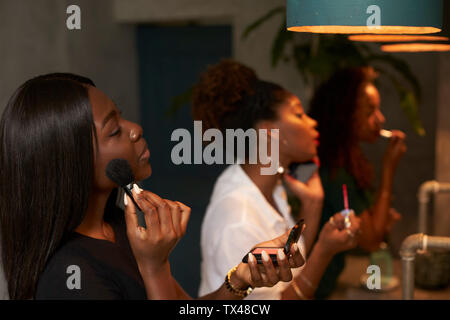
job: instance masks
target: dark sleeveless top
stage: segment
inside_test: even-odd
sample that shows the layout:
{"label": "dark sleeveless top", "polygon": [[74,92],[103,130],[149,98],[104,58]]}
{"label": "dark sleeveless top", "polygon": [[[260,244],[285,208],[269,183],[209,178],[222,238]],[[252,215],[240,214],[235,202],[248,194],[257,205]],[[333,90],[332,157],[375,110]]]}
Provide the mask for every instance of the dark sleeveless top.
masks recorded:
{"label": "dark sleeveless top", "polygon": [[40,275],[35,293],[35,299],[134,299],[146,299],[146,291],[130,246],[127,238],[124,212],[114,204],[117,194],[117,189],[111,195],[105,210],[105,219],[113,228],[115,235],[116,243],[105,240],[96,239],[74,232],[70,237],[53,255],[49,260],[42,274]]}

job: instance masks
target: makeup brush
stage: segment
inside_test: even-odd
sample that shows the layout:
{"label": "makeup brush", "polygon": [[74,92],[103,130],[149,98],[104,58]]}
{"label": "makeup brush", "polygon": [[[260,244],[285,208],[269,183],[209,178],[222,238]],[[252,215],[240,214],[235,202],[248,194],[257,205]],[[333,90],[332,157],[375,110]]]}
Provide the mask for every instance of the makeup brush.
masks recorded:
{"label": "makeup brush", "polygon": [[139,206],[136,202],[133,196],[132,191],[133,186],[135,182],[134,175],[130,166],[127,160],[123,159],[112,159],[108,164],[106,168],[106,175],[114,182],[120,186],[133,202],[136,208],[136,213],[138,217],[138,222],[139,226],[146,228],[144,214]]}

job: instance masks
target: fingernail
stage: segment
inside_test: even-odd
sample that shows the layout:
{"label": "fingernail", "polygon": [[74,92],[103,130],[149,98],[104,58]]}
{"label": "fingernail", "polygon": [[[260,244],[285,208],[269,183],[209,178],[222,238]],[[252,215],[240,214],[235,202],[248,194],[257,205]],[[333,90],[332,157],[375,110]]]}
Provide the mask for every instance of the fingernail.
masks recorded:
{"label": "fingernail", "polygon": [[298,252],[299,251],[297,243],[294,243],[293,247],[295,252]]}
{"label": "fingernail", "polygon": [[262,259],[267,262],[269,261],[269,257],[267,253],[265,253],[267,252],[263,250],[262,253]]}
{"label": "fingernail", "polygon": [[123,201],[125,206],[129,205],[128,204],[127,195],[128,194],[124,193],[124,200]]}
{"label": "fingernail", "polygon": [[249,253],[249,260],[253,265],[255,263],[255,259],[253,255],[254,254]]}
{"label": "fingernail", "polygon": [[141,189],[139,188],[137,184],[134,184],[133,188],[136,194],[140,194],[141,193]]}
{"label": "fingernail", "polygon": [[278,256],[280,260],[284,260],[286,256],[285,255],[282,249],[279,249],[278,252]]}

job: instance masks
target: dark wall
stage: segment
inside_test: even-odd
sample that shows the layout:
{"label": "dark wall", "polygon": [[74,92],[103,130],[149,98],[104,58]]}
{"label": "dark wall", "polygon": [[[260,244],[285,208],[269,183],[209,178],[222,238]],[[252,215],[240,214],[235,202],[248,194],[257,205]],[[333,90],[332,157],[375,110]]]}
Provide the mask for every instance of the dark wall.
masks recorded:
{"label": "dark wall", "polygon": [[231,57],[231,26],[189,27],[169,27],[139,26],[138,31],[138,44],[140,79],[141,121],[151,154],[150,162],[153,170],[152,176],[144,182],[144,186],[149,190],[165,198],[180,201],[191,207],[192,211],[186,235],[176,247],[170,258],[171,266],[174,276],[191,296],[196,296],[200,281],[200,228],[213,187],[214,183],[224,166],[191,164],[174,165],[171,159],[171,150],[178,142],[171,142],[171,133],[178,128],[185,128],[190,130],[193,144],[193,122],[190,112],[190,105],[186,104],[174,114],[167,115],[173,98],[183,93],[197,81],[199,73],[204,71],[207,65],[216,63],[222,58]]}

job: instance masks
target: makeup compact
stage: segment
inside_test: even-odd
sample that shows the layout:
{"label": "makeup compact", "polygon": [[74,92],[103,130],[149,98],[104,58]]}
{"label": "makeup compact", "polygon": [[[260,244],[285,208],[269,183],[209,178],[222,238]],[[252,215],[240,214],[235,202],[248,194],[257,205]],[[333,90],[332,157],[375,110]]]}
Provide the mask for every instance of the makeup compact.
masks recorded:
{"label": "makeup compact", "polygon": [[[266,252],[271,260],[273,265],[276,266],[278,263],[277,258],[278,250],[282,248],[270,247],[256,247],[250,251],[255,258],[257,262],[257,264],[263,264],[262,253],[264,251]],[[248,263],[248,254],[243,258],[242,262],[247,263]]]}
{"label": "makeup compact", "polygon": [[[259,247],[253,248],[250,252],[255,258],[258,264],[263,264],[262,253],[264,251],[267,253],[272,262],[274,266],[277,266],[278,264],[277,258],[278,250],[282,249],[287,256],[291,255],[290,254],[290,249],[292,245],[298,241],[302,232],[304,224],[304,219],[300,219],[294,226],[291,230],[289,234],[288,238],[284,247]],[[249,254],[246,254],[242,260],[243,263],[248,263]]]}

